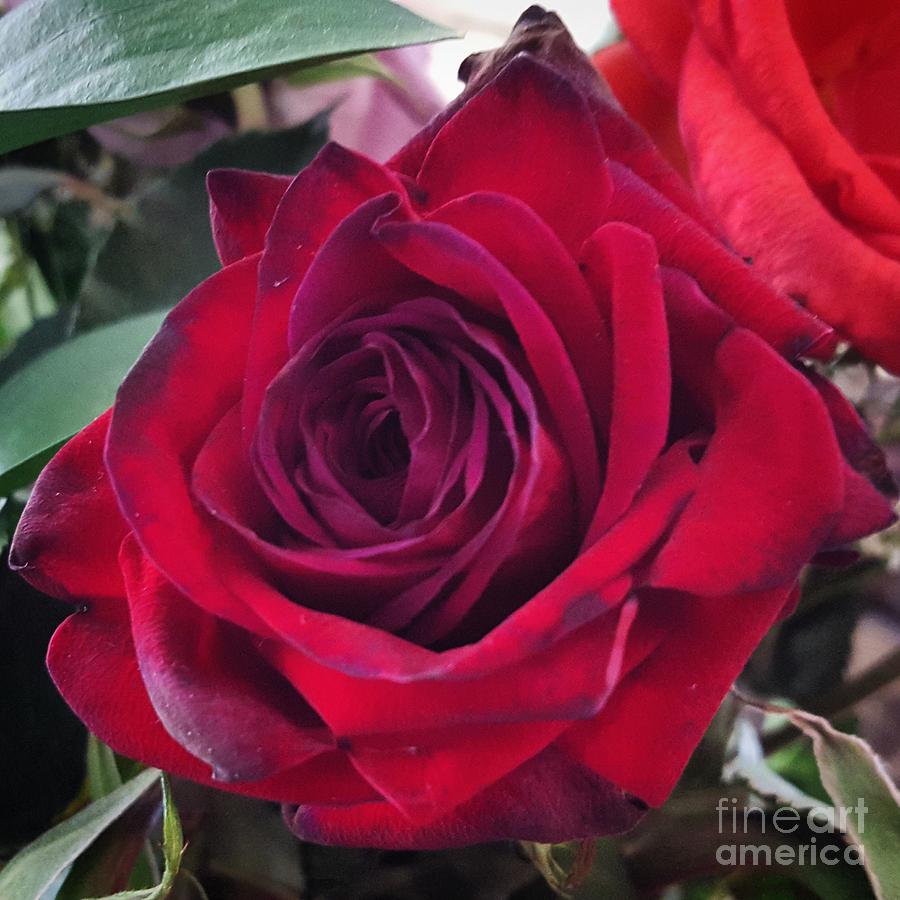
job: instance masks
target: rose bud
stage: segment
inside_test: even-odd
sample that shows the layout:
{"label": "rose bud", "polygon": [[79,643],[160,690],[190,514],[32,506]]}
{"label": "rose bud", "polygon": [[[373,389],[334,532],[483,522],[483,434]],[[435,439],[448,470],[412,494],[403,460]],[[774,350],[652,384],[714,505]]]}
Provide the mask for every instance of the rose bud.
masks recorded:
{"label": "rose bud", "polygon": [[114,406],[64,447],[41,475],[15,538],[12,561],[33,584],[79,608],[54,634],[48,663],[60,691],[89,728],[118,751],[187,778],[284,803],[291,828],[310,841],[392,848],[446,847],[507,838],[552,842],[625,830],[666,798],[719,703],[756,644],[793,600],[799,571],[815,556],[885,526],[892,518],[882,460],[850,405],[826,382],[811,379],[798,356],[831,352],[829,328],[771,289],[706,229],[685,186],[616,103],[555,15],[531,7],[504,47],[463,64],[467,90],[385,166],[333,144],[293,180],[239,171],[210,173],[212,224],[224,267],[176,306],[121,387]]}
{"label": "rose bud", "polygon": [[706,0],[613,0],[613,8],[628,40],[601,51],[595,59],[626,109],[650,132],[672,162],[689,171],[703,201],[737,251],[753,260],[754,268],[776,288],[808,306],[874,361],[900,375],[900,102],[900,7],[895,0],[868,0],[860,3],[813,0],[757,0],[741,3]]}

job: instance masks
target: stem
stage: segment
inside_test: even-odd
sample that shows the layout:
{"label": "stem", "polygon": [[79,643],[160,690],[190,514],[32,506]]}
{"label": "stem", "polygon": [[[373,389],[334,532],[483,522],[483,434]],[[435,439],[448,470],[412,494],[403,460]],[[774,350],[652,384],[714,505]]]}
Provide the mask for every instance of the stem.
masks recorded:
{"label": "stem", "polygon": [[268,123],[268,114],[265,99],[262,88],[257,82],[236,88],[232,93],[237,119],[237,130],[242,133],[254,130],[265,130]]}
{"label": "stem", "polygon": [[[847,711],[863,700],[900,677],[900,648],[898,648],[857,676],[824,695],[816,703],[811,703],[808,712],[831,719]],[[767,735],[763,740],[764,751],[768,754],[780,748],[801,736],[790,723],[786,723],[783,727]]]}

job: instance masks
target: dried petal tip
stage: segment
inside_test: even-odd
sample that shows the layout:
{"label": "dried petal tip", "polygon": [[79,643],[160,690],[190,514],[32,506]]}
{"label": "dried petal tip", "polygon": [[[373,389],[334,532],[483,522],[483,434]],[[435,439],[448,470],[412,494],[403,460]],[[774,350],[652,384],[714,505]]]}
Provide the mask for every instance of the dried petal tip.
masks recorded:
{"label": "dried petal tip", "polygon": [[514,27],[517,27],[532,24],[542,24],[548,19],[555,19],[558,23],[559,17],[554,12],[547,12],[541,5],[534,4],[528,8],[521,14]]}
{"label": "dried petal tip", "polygon": [[575,82],[580,91],[587,94],[599,91],[607,97],[611,96],[608,88],[588,58],[577,45],[559,16],[553,12],[548,12],[538,5],[532,5],[521,14],[505,44],[495,50],[472,54],[464,60],[459,69],[459,78],[467,84],[466,95],[476,91],[492,79],[518,54],[525,53],[553,68]]}

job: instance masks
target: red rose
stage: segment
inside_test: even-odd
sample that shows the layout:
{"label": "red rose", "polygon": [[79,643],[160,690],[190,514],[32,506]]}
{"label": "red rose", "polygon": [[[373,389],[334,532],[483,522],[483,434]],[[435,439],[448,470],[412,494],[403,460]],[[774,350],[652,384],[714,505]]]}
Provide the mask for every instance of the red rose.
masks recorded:
{"label": "red rose", "polygon": [[[630,114],[645,126],[677,166],[686,153],[695,187],[733,245],[774,287],[804,303],[880,364],[900,374],[900,101],[900,7],[895,0],[752,0],[612,0],[615,12],[629,41],[600,52],[595,60]],[[683,149],[674,129],[676,95]]]}
{"label": "red rose", "polygon": [[213,226],[225,267],[179,303],[125,381],[113,408],[70,442],[41,475],[15,540],[13,562],[36,586],[81,605],[54,636],[48,663],[62,693],[91,729],[119,751],[189,778],[288,803],[292,828],[313,841],[387,847],[438,847],[504,838],[555,841],[625,829],[666,797],[721,699],[756,643],[790,601],[799,570],[813,555],[887,524],[891,509],[865,476],[881,463],[851,407],[788,360],[829,345],[827,328],[769,289],[686,212],[691,202],[678,179],[615,105],[556,17],[532,7],[504,48],[466,64],[467,92],[385,167],[331,144],[294,181],[229,170],[210,174]]}

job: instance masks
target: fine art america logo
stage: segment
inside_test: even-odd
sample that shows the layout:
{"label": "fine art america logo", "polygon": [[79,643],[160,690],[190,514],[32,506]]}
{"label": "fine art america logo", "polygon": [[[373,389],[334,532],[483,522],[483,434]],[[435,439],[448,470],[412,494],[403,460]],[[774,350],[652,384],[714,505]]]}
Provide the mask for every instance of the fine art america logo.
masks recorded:
{"label": "fine art america logo", "polygon": [[[716,808],[718,815],[718,830],[723,839],[716,852],[717,863],[724,866],[752,866],[837,865],[842,862],[852,865],[864,865],[864,850],[858,844],[841,842],[841,836],[850,832],[861,836],[865,828],[865,817],[869,810],[862,798],[850,807],[816,807],[803,811],[788,805],[767,810],[754,806],[739,806],[736,798],[720,798]],[[794,836],[781,842],[781,836]]]}

